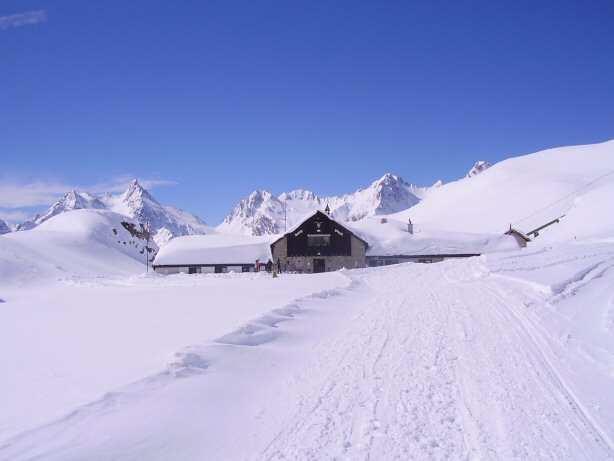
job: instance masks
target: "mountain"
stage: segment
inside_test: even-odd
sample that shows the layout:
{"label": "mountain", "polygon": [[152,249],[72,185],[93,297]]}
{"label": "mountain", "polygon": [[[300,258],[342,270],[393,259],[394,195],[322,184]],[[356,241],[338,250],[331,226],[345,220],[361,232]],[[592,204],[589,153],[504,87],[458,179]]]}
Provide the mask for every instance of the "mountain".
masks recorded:
{"label": "mountain", "polygon": [[51,218],[63,212],[81,209],[104,209],[105,206],[99,199],[92,195],[84,192],[80,193],[75,190],[66,193],[60,200],[55,203],[42,215],[36,215],[36,217],[17,226],[16,230],[20,231],[31,229],[41,224]]}
{"label": "mountain", "polygon": [[477,161],[469,171],[466,176],[467,177],[472,177],[478,175],[492,166],[489,162],[481,160]]}
{"label": "mountain", "polygon": [[129,185],[125,192],[118,195],[106,194],[100,197],[86,192],[80,192],[73,190],[65,194],[59,201],[55,203],[43,214],[36,217],[17,226],[16,230],[22,231],[32,229],[47,221],[51,218],[65,212],[82,209],[90,209],[109,210],[131,218],[140,223],[148,223],[151,227],[153,238],[157,245],[161,246],[174,236],[200,234],[206,234],[210,228],[198,217],[182,210],[161,204],[135,179]]}
{"label": "mountain", "polygon": [[11,230],[8,226],[4,221],[0,219],[0,235],[5,234],[11,232]]}
{"label": "mountain", "polygon": [[[253,235],[277,234],[292,226],[306,215],[318,209],[323,209],[328,205],[334,218],[343,221],[357,221],[369,216],[394,213],[404,210],[418,203],[431,188],[415,186],[406,182],[399,176],[388,173],[367,187],[350,194],[340,196],[320,197],[310,191],[301,189],[286,192],[276,196],[265,190],[256,190],[247,197],[241,200],[218,227],[217,231]],[[431,187],[440,187],[439,182]]]}
{"label": "mountain", "polygon": [[155,242],[161,246],[173,237],[183,235],[206,234],[211,229],[198,217],[182,210],[169,206],[162,205],[135,179],[129,185],[125,192],[119,196],[107,195],[102,199],[108,209],[130,217],[143,224],[149,223],[153,233]]}

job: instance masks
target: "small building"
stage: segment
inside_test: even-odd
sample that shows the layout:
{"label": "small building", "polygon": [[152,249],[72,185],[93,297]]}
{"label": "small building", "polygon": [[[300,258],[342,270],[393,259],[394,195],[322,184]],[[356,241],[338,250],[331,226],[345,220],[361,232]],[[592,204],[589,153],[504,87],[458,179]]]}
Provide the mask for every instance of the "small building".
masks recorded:
{"label": "small building", "polygon": [[207,273],[248,272],[255,271],[257,262],[266,263],[271,260],[269,238],[240,236],[234,235],[208,234],[177,237],[171,240],[160,249],[153,263],[154,271],[161,274],[190,273],[188,274]]}
{"label": "small building", "polygon": [[514,238],[516,242],[520,248],[523,248],[527,246],[527,243],[531,241],[530,237],[519,230],[514,228],[510,225],[510,226],[509,230],[505,232],[505,235],[508,235]]}
{"label": "small building", "polygon": [[270,247],[273,263],[278,265],[282,271],[305,273],[312,273],[334,271],[343,268],[359,268],[366,267],[366,254],[369,244],[363,239],[321,211],[317,211],[296,225],[284,235],[273,242]]}

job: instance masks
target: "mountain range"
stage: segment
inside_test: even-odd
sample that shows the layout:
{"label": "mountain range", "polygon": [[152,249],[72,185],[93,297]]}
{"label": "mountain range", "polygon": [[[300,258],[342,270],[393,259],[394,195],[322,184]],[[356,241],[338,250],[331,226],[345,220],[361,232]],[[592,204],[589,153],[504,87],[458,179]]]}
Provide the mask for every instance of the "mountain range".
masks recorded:
{"label": "mountain range", "polygon": [[135,178],[128,186],[125,192],[119,195],[107,194],[99,196],[86,192],[71,190],[49,208],[46,212],[18,225],[15,231],[20,231],[32,229],[55,216],[64,212],[81,209],[106,209],[131,218],[140,223],[149,224],[155,242],[159,247],[175,236],[201,234],[209,233],[210,229],[199,217],[174,207],[160,204]]}
{"label": "mountain range", "polygon": [[[340,221],[358,221],[368,216],[385,215],[402,211],[414,206],[443,184],[440,180],[430,186],[422,187],[407,182],[397,175],[388,173],[367,186],[352,193],[336,196],[319,196],[310,190],[299,189],[275,195],[266,190],[256,190],[239,202],[216,228],[212,228],[196,215],[171,206],[160,204],[135,178],[123,193],[97,195],[82,191],[72,190],[68,192],[45,212],[16,226],[15,231],[30,230],[61,213],[81,209],[94,209],[109,210],[131,218],[140,223],[149,223],[156,245],[161,246],[175,236],[203,234],[214,232],[253,235],[278,234],[298,222],[306,215],[328,206],[333,217]],[[491,166],[488,162],[478,161],[465,177],[473,177]],[[0,234],[11,231],[4,222],[0,220]]]}
{"label": "mountain range", "polygon": [[328,206],[334,218],[341,221],[357,221],[369,216],[393,213],[404,210],[416,204],[432,189],[441,186],[440,181],[429,187],[420,187],[406,182],[399,176],[387,173],[367,187],[346,195],[321,197],[308,190],[298,189],[275,196],[271,192],[264,190],[256,190],[237,204],[231,212],[216,229],[220,232],[254,235],[277,234],[292,226],[306,215]]}

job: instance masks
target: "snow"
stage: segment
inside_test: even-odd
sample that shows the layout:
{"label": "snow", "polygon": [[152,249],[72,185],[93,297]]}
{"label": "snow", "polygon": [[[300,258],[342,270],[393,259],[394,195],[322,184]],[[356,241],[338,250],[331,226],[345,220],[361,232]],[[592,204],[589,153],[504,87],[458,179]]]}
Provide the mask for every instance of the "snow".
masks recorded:
{"label": "snow", "polygon": [[145,267],[144,242],[131,236],[120,223],[132,221],[121,215],[105,210],[75,210],[57,215],[32,230],[8,233],[0,236],[0,284],[38,284],[74,276],[93,277],[97,276],[129,274],[141,272]]}
{"label": "snow", "polygon": [[[104,311],[115,304],[112,296],[127,297],[110,317],[128,309],[118,335],[115,323],[88,334],[101,335],[110,327],[114,332],[112,345],[105,341],[97,354],[71,354],[63,371],[72,374],[83,366],[104,381],[118,369],[138,364],[131,378],[146,370],[153,371],[118,388],[47,423],[0,442],[0,459],[290,459],[538,459],[610,459],[614,454],[613,339],[614,247],[610,242],[535,248],[428,265],[408,264],[311,276],[264,277],[242,273],[229,279],[212,276],[178,276],[128,281],[124,287],[92,285],[72,290],[75,304],[81,297],[98,300],[90,309]],[[222,334],[223,327],[208,335],[204,312],[189,304],[220,284],[216,306],[225,306],[217,315],[226,316],[229,306],[237,307],[268,283],[273,293],[290,280],[311,286],[311,296],[295,292],[269,309],[255,308],[250,321],[238,320],[248,312],[237,313],[235,325]],[[47,405],[51,398],[27,404],[51,379],[39,379],[18,379],[30,385],[2,403],[31,409]],[[173,350],[165,335],[180,336],[186,346],[169,362],[160,358]],[[145,343],[164,343],[167,347],[144,347],[131,341],[130,325],[138,324]],[[144,316],[129,311],[153,303]],[[36,368],[50,358],[36,354]],[[203,293],[186,287],[203,283]],[[31,343],[17,343],[29,354]],[[175,292],[169,280],[184,285]],[[67,330],[68,317],[57,323]],[[550,292],[542,287],[566,285]],[[25,299],[21,311],[34,303]],[[78,339],[90,343],[85,331]],[[172,303],[174,316],[163,306]],[[62,305],[52,296],[50,305]],[[222,285],[236,280],[237,286]]]}
{"label": "snow", "polygon": [[264,263],[271,258],[270,247],[271,237],[251,237],[239,235],[213,234],[199,236],[186,236],[174,238],[159,251],[153,265],[179,265],[202,264],[237,264],[254,263],[258,260]]}
{"label": "snow", "polygon": [[526,232],[562,215],[567,215],[561,222],[545,230],[538,239],[549,241],[568,241],[577,238],[601,238],[605,235],[611,235],[614,230],[614,216],[611,212],[611,202],[614,189],[614,140],[599,144],[551,149],[502,161],[476,176],[449,183],[431,191],[418,205],[391,216],[405,223],[410,216],[415,224],[444,231],[471,233],[502,234],[511,224]]}
{"label": "snow", "polygon": [[196,276],[180,275],[163,277],[152,275],[147,277],[136,275],[119,278],[76,278],[30,290],[0,285],[1,297],[5,300],[0,311],[0,338],[4,347],[0,348],[0,368],[12,371],[4,374],[0,386],[0,444],[12,435],[63,416],[74,408],[101,398],[106,392],[170,366],[183,357],[182,348],[224,335],[248,319],[289,303],[296,297],[304,296],[316,291],[345,285],[345,279],[337,274],[325,274],[310,280],[294,275],[272,280],[269,274],[201,275]]}
{"label": "snow", "polygon": [[343,223],[347,227],[370,244],[366,254],[379,256],[392,255],[422,255],[445,254],[478,254],[515,249],[519,247],[510,236],[491,234],[476,234],[457,232],[442,231],[419,225],[414,225],[414,234],[409,234],[407,222],[402,222],[392,217],[370,217],[354,223]]}

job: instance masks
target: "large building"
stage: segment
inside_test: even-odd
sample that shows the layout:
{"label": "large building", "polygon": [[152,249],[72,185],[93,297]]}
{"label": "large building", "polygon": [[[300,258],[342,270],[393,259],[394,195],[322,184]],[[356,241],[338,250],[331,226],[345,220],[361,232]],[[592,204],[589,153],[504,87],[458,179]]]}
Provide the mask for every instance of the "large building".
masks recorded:
{"label": "large building", "polygon": [[448,259],[478,256],[483,252],[517,246],[513,238],[484,235],[462,234],[433,230],[418,229],[418,233],[411,233],[407,223],[384,217],[368,217],[361,221],[343,225],[331,218],[327,211],[317,211],[307,216],[282,236],[251,236],[224,234],[214,234],[177,237],[161,248],[153,264],[155,271],[162,274],[191,273],[251,272],[263,268],[294,273],[314,273],[412,262],[419,263],[433,263]]}
{"label": "large building", "polygon": [[333,271],[343,268],[361,268],[366,266],[366,252],[369,246],[367,242],[331,218],[328,214],[317,211],[271,244],[271,252],[273,263],[283,271],[310,273]]}

